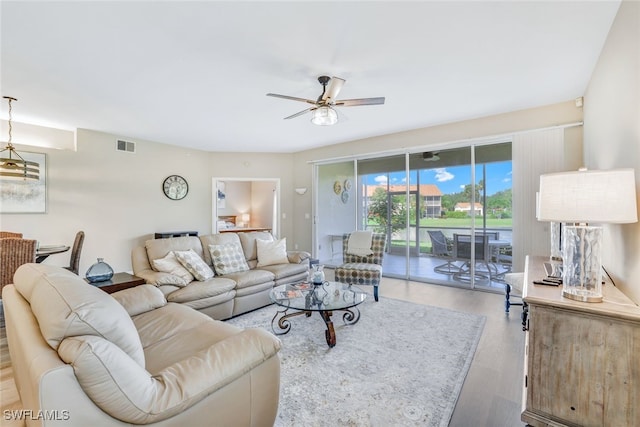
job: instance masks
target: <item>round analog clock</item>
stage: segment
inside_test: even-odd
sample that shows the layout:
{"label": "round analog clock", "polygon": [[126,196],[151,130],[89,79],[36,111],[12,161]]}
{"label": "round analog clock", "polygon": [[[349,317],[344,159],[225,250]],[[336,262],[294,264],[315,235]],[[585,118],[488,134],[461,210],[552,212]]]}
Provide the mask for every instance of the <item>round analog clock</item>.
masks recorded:
{"label": "round analog clock", "polygon": [[187,195],[188,191],[188,184],[186,180],[182,177],[178,175],[171,175],[164,180],[163,185],[163,190],[165,195],[170,199],[174,200],[178,200],[182,199]]}

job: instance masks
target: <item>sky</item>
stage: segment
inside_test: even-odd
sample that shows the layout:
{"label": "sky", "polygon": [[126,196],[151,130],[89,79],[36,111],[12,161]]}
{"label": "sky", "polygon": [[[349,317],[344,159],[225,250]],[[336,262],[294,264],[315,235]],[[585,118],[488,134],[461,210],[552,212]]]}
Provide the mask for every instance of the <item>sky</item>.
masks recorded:
{"label": "sky", "polygon": [[[426,169],[420,170],[420,184],[435,184],[445,194],[461,192],[465,185],[471,183],[471,169],[469,165],[444,168]],[[512,165],[511,161],[486,163],[486,181],[487,195],[492,195],[498,192],[512,187]],[[373,174],[366,177],[366,182],[371,185],[378,184],[385,184],[388,176],[379,174]],[[402,184],[406,181],[404,172],[391,172],[389,175],[390,184]],[[476,181],[482,180],[482,164],[476,167]],[[415,171],[413,171],[413,176],[415,176]]]}

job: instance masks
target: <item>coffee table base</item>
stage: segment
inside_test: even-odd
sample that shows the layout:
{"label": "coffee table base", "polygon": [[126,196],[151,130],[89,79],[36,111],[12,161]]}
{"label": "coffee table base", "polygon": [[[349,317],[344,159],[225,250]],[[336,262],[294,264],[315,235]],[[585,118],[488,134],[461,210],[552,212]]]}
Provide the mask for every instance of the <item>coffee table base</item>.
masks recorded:
{"label": "coffee table base", "polygon": [[[345,324],[352,325],[358,322],[360,318],[360,310],[356,307],[352,307],[348,309],[330,310],[323,310],[317,311],[321,316],[326,326],[325,336],[327,344],[331,348],[336,345],[336,336],[335,331],[331,317],[333,315],[333,311],[343,311],[344,313],[342,317]],[[272,331],[277,335],[282,335],[288,333],[291,328],[290,318],[304,314],[307,317],[311,317],[312,311],[296,311],[287,314],[288,308],[283,309],[285,310],[278,310],[271,321]],[[277,324],[280,329],[278,332],[274,326],[275,323],[277,318]]]}

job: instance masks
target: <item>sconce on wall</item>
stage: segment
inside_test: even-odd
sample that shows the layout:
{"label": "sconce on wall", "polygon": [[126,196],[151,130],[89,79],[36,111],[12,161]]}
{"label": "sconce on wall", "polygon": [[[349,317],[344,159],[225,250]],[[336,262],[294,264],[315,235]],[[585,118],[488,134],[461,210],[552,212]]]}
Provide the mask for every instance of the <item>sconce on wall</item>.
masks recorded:
{"label": "sconce on wall", "polygon": [[304,195],[307,191],[307,188],[305,187],[298,187],[300,188],[295,188],[295,192],[300,195]]}

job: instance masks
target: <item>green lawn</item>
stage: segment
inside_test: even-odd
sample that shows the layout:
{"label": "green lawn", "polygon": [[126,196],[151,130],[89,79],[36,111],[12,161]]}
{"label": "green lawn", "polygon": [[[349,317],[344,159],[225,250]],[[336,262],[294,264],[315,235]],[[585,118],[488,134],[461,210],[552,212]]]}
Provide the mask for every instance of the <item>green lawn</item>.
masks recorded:
{"label": "green lawn", "polygon": [[[433,219],[423,218],[420,222],[420,227],[439,228],[445,229],[448,228],[471,228],[471,218],[445,218]],[[487,218],[486,223],[487,228],[512,228],[512,218],[500,219]],[[420,241],[420,253],[431,253],[431,243],[430,239]],[[393,239],[390,245],[404,247],[406,244],[406,240],[402,239]],[[481,218],[476,221],[476,228],[482,227]],[[415,241],[411,241],[410,245],[415,247]],[[375,224],[369,224],[372,226]]]}

